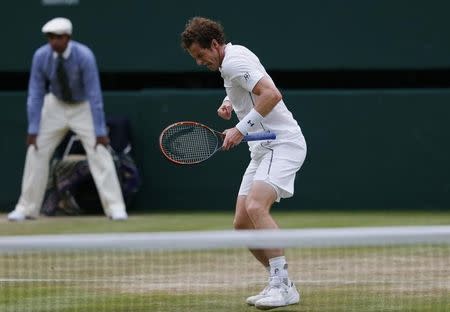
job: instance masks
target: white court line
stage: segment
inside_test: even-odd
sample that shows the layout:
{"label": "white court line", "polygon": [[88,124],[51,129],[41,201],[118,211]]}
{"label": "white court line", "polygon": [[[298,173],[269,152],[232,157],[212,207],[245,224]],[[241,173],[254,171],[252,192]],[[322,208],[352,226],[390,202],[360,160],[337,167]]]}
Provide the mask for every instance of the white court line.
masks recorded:
{"label": "white court line", "polygon": [[[136,280],[110,279],[56,279],[12,278],[1,278],[0,282],[10,283],[33,282],[44,282],[67,283],[91,283],[95,282],[100,283],[109,283],[136,284]],[[368,280],[354,280],[332,279],[326,279],[320,280],[301,280],[296,283],[303,284],[319,284],[323,283],[330,284],[362,284],[360,283],[369,284],[398,284],[399,280],[376,280],[372,279]],[[146,282],[139,282],[138,285],[153,285],[158,286],[163,284],[180,285],[186,285],[186,281],[181,281],[176,283],[172,282],[162,282],[158,283]],[[224,285],[223,283],[193,282],[189,280],[189,285],[198,286],[204,286],[213,285],[217,286]],[[243,285],[245,286],[255,284],[265,284],[260,281],[246,281],[244,282],[237,282],[232,285]],[[442,282],[438,284],[450,284],[450,281]]]}

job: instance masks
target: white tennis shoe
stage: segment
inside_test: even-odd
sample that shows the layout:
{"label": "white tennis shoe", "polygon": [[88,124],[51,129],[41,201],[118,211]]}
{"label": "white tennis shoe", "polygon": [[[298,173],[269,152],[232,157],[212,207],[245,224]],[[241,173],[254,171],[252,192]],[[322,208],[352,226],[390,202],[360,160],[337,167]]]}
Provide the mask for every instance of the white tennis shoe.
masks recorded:
{"label": "white tennis shoe", "polygon": [[124,221],[128,219],[128,216],[126,212],[124,211],[116,211],[118,212],[113,212],[110,217],[111,220],[116,221]]}
{"label": "white tennis shoe", "polygon": [[270,285],[267,285],[259,294],[252,296],[251,296],[246,299],[246,303],[249,305],[254,306],[256,302],[257,301],[267,296],[267,294],[270,288]]}
{"label": "white tennis shoe", "polygon": [[300,295],[292,281],[288,281],[289,286],[283,282],[281,278],[277,277],[272,277],[270,280],[267,292],[265,293],[263,297],[258,300],[254,303],[255,307],[261,310],[267,310],[275,308],[299,303],[300,299]]}
{"label": "white tennis shoe", "polygon": [[16,209],[9,213],[7,217],[9,221],[18,222],[23,221],[27,219],[35,219],[35,217],[28,216],[23,213],[20,211]]}

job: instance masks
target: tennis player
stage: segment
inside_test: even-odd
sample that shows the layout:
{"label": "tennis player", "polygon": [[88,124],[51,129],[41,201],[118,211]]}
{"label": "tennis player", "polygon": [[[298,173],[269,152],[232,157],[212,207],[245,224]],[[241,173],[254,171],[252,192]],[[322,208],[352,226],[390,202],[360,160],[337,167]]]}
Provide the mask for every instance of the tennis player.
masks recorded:
{"label": "tennis player", "polygon": [[[220,71],[226,92],[226,96],[217,111],[220,117],[227,120],[231,119],[233,110],[240,121],[232,128],[227,129],[223,145],[224,150],[232,148],[241,142],[243,136],[253,132],[266,131],[274,132],[278,139],[271,141],[249,142],[251,160],[243,176],[237,199],[234,223],[235,229],[278,229],[279,227],[270,214],[271,206],[282,198],[293,197],[295,175],[303,164],[306,154],[306,143],[300,128],[283,101],[282,96],[256,55],[243,46],[226,43],[224,31],[220,23],[203,17],[195,17],[188,21],[181,35],[182,46],[194,59],[198,65],[206,66],[210,71]],[[256,259],[266,267],[270,275],[267,287],[258,294],[247,298],[246,302],[261,309],[269,309],[298,303],[300,299],[299,293],[288,275],[288,266],[282,249],[267,249],[265,250],[251,250]]]}

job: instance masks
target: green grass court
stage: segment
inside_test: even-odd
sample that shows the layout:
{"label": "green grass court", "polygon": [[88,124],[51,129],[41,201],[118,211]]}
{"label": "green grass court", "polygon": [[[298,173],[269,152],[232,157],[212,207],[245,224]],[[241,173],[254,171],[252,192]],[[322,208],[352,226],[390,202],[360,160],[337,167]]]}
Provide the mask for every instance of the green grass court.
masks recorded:
{"label": "green grass court", "polygon": [[[238,249],[200,251],[83,251],[7,253],[0,253],[0,311],[160,311],[165,312],[180,311],[224,311],[249,312],[258,310],[245,304],[245,297],[264,288],[266,274],[246,250]],[[450,311],[450,249],[447,245],[418,245],[379,247],[313,248],[290,248],[285,251],[290,264],[289,273],[295,280],[303,298],[299,305],[275,309],[274,311],[442,311]],[[102,216],[81,217],[44,218],[23,223],[10,223],[1,218],[0,235],[60,234],[69,233],[141,232],[199,230],[223,230],[231,228],[232,213],[157,213],[159,214],[133,215],[125,222],[112,222]],[[275,212],[274,216],[282,228],[293,228],[416,225],[450,225],[450,212],[406,212]]]}
{"label": "green grass court", "polygon": [[[202,212],[188,213],[184,212],[174,213],[155,213],[135,215],[131,214],[130,218],[125,222],[113,222],[102,216],[64,217],[45,217],[24,223],[11,223],[6,220],[6,215],[0,215],[0,235],[22,235],[45,234],[122,232],[144,232],[210,230],[227,230],[232,228],[233,212],[214,212],[210,213]],[[306,212],[276,212],[276,206],[273,210],[273,216],[282,228],[348,227],[381,226],[422,225],[450,225],[450,211],[440,212],[400,211],[388,212],[355,211],[347,212],[338,211]]]}

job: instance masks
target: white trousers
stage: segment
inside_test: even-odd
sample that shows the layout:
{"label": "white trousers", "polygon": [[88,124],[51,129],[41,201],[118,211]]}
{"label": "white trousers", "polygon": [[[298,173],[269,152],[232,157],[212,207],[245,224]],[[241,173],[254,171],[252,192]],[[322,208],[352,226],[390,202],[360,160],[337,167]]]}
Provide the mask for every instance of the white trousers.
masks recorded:
{"label": "white trousers", "polygon": [[112,157],[108,150],[102,145],[95,146],[96,138],[90,106],[87,101],[75,104],[67,104],[50,93],[45,97],[41,117],[40,128],[37,138],[37,149],[32,145],[28,147],[23,175],[21,195],[15,209],[30,217],[37,217],[40,211],[48,180],[50,158],[58,145],[67,133],[69,129],[76,133],[80,139],[86,152],[88,163],[106,216],[123,213],[125,209],[124,201],[116,171]]}

